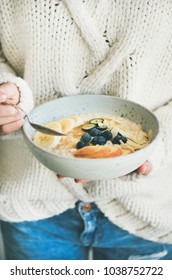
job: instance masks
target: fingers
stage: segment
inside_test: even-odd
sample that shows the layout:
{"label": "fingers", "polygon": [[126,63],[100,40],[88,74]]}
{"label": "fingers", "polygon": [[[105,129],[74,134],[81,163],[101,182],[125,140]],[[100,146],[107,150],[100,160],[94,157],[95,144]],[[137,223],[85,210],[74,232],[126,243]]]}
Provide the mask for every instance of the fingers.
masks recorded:
{"label": "fingers", "polygon": [[150,173],[152,171],[153,167],[151,163],[147,161],[145,162],[137,169],[137,173],[144,175],[146,175]]}
{"label": "fingers", "polygon": [[12,123],[18,121],[24,117],[24,115],[21,111],[17,111],[14,107],[7,105],[0,105],[0,126]]}
{"label": "fingers", "polygon": [[23,118],[22,115],[18,114],[17,116],[13,117],[5,117],[1,118],[0,116],[0,126],[9,125],[11,125],[9,124],[20,120]]}
{"label": "fingers", "polygon": [[8,105],[4,105],[0,104],[0,118],[3,117],[15,116],[19,113],[20,113],[17,109],[12,106]]}
{"label": "fingers", "polygon": [[75,179],[73,180],[77,183],[80,183],[89,182],[89,180],[83,180],[79,179]]}
{"label": "fingers", "polygon": [[2,92],[0,92],[0,103],[5,101],[6,99],[7,101],[7,95]]}
{"label": "fingers", "polygon": [[[19,129],[20,129],[23,124],[24,119],[23,121],[24,113],[20,111],[19,111],[13,107],[9,105],[3,105],[1,102],[0,107],[0,134],[7,134]],[[1,97],[1,101],[3,95],[0,95]]]}
{"label": "fingers", "polygon": [[[88,182],[90,181],[88,180],[75,179],[73,180],[77,183],[81,183]],[[57,174],[58,179],[61,179],[66,178],[64,176],[60,175]]]}
{"label": "fingers", "polygon": [[66,178],[64,176],[60,175],[57,174],[57,178],[60,179]]}
{"label": "fingers", "polygon": [[0,103],[5,101],[7,100],[14,104],[17,104],[19,101],[20,94],[18,89],[16,85],[13,83],[2,83],[4,84],[0,85]]}
{"label": "fingers", "polygon": [[10,123],[0,126],[0,134],[4,135],[7,134],[8,134],[17,130],[21,128],[24,122],[24,119],[21,119],[14,121]]}
{"label": "fingers", "polygon": [[20,93],[18,87],[13,83],[8,82],[0,85],[0,134],[7,134],[17,130],[20,129],[23,124],[24,120],[23,121],[24,114],[13,107],[8,105],[3,104],[3,102],[8,102],[15,105],[19,103],[20,99]]}

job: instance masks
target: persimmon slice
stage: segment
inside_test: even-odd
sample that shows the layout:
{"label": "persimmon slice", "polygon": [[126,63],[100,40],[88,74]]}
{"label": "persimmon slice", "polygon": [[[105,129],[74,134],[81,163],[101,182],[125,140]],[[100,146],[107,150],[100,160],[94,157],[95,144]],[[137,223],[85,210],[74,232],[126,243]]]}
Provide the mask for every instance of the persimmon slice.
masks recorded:
{"label": "persimmon slice", "polygon": [[75,157],[86,158],[105,158],[114,157],[122,155],[122,151],[119,147],[115,146],[86,146],[76,151],[74,154]]}

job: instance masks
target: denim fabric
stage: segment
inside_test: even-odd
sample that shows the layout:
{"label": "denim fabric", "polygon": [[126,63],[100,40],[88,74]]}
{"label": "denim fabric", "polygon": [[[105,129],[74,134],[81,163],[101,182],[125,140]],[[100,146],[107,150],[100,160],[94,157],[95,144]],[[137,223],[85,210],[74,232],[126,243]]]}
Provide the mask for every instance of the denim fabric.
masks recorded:
{"label": "denim fabric", "polygon": [[79,201],[74,209],[70,209],[59,215],[46,219],[37,221],[16,223],[2,222],[2,231],[6,255],[6,259],[33,260],[79,260],[88,259],[89,253],[89,249],[92,248],[93,259],[102,260],[125,260],[132,259],[130,260],[172,259],[172,245],[164,244],[153,242],[139,238],[123,230],[111,223],[97,207],[94,203],[89,204],[85,204]]}

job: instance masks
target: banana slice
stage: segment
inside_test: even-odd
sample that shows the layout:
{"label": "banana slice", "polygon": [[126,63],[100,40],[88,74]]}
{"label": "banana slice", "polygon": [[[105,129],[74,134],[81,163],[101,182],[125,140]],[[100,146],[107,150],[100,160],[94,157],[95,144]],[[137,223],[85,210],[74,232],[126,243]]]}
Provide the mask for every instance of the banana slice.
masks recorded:
{"label": "banana slice", "polygon": [[[55,148],[53,147],[57,146],[61,139],[61,136],[56,136],[45,134],[38,132],[36,132],[34,138],[34,143],[41,147],[46,148]],[[57,122],[51,122],[45,125],[45,126],[51,129],[55,130],[59,132],[62,132],[62,128],[60,124]]]}
{"label": "banana slice", "polygon": [[75,126],[80,126],[84,121],[82,117],[78,116],[73,116],[69,118],[75,121]]}
{"label": "banana slice", "polygon": [[58,122],[60,125],[62,129],[62,132],[65,134],[72,130],[76,125],[75,122],[75,120],[71,118],[65,118],[58,121]]}

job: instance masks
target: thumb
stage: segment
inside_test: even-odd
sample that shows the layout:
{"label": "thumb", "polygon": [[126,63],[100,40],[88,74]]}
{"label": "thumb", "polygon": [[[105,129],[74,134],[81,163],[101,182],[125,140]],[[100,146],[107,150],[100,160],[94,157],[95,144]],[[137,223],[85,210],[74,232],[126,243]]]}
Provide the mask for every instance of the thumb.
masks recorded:
{"label": "thumb", "polygon": [[149,174],[152,170],[152,168],[153,168],[151,163],[147,161],[145,162],[137,169],[137,173],[144,175],[145,175]]}

